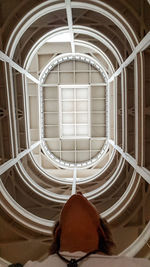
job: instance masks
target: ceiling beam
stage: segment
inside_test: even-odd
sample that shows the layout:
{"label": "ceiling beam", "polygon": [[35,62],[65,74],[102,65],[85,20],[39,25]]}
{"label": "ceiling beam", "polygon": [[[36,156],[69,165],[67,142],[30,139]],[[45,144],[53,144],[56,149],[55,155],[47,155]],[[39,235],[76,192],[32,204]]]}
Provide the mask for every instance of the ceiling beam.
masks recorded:
{"label": "ceiling beam", "polygon": [[116,149],[129,164],[135,169],[138,174],[150,184],[150,171],[144,167],[143,166],[139,166],[134,158],[128,153],[123,151],[123,149],[119,146],[115,144],[113,140],[110,139],[108,140],[111,145]]}
{"label": "ceiling beam", "polygon": [[0,60],[8,63],[11,67],[15,69],[22,74],[23,74],[28,78],[34,82],[34,83],[39,84],[39,80],[37,79],[26,70],[24,69],[13,61],[13,60],[0,50]]}
{"label": "ceiling beam", "polygon": [[77,170],[78,169],[74,168],[73,175],[73,180],[72,187],[72,191],[71,195],[76,194],[76,182],[77,174]]}
{"label": "ceiling beam", "polygon": [[75,53],[75,48],[74,39],[73,28],[72,15],[71,4],[71,0],[65,0],[66,8],[67,18],[69,30],[71,42],[72,53]]}
{"label": "ceiling beam", "polygon": [[41,141],[38,141],[32,145],[31,146],[30,148],[25,150],[17,155],[17,157],[9,160],[5,163],[0,166],[0,175],[1,175],[5,172],[10,168],[15,165],[18,161],[29,153],[39,145],[40,145]]}
{"label": "ceiling beam", "polygon": [[150,30],[146,35],[141,41],[135,48],[133,52],[130,55],[120,66],[108,81],[109,83],[114,80],[115,76],[116,77],[122,72],[123,68],[127,67],[135,58],[138,53],[144,51],[150,44]]}

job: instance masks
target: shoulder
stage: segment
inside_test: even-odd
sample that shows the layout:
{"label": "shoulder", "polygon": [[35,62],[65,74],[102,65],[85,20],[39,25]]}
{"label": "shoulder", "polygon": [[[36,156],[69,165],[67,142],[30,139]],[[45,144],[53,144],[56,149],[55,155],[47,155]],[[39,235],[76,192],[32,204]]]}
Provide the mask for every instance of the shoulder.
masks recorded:
{"label": "shoulder", "polygon": [[[109,266],[114,267],[128,267],[126,266],[135,267],[150,267],[150,261],[148,259],[140,258],[125,257],[119,256],[111,256],[99,255],[94,255],[91,259],[91,261],[93,257],[93,262],[97,263],[104,264],[105,267]],[[95,264],[95,266],[99,266],[97,265]]]}
{"label": "shoulder", "polygon": [[56,254],[48,256],[48,258],[47,258],[43,261],[42,262],[34,261],[29,261],[23,266],[26,267],[46,267],[51,264],[51,266],[56,266],[56,267],[58,266],[57,263],[59,259],[58,258]]}

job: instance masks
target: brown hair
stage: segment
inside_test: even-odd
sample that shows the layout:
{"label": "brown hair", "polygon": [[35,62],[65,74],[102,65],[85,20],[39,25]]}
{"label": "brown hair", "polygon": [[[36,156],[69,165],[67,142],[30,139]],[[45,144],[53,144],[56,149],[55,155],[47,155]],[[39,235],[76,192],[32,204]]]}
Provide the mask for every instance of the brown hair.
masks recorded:
{"label": "brown hair", "polygon": [[[105,219],[100,218],[100,222],[98,230],[99,240],[99,250],[105,254],[110,255],[112,255],[112,249],[115,245],[112,238],[112,235],[107,222]],[[50,254],[54,254],[59,251],[60,247],[60,242],[61,230],[60,225],[58,220],[55,225],[53,231],[53,241],[50,247]]]}
{"label": "brown hair", "polygon": [[109,226],[106,220],[101,218],[100,219],[100,227],[98,228],[99,240],[99,250],[104,253],[108,255],[112,255],[112,250],[114,246],[115,248],[115,244],[112,238],[112,234],[110,230]]}

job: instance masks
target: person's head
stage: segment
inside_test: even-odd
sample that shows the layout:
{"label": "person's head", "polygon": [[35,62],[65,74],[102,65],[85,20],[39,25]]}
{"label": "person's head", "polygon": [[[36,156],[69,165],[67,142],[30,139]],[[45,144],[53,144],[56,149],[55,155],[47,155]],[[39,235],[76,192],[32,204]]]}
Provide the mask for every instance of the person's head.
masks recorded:
{"label": "person's head", "polygon": [[51,247],[51,254],[56,253],[58,250],[71,252],[78,251],[88,252],[94,250],[98,250],[98,249],[102,252],[106,254],[111,254],[111,249],[114,244],[112,240],[110,231],[105,220],[101,219],[97,211],[93,205],[80,193],[72,196],[66,203],[63,208],[61,213],[59,222],[55,225],[53,233],[54,237],[54,240]]}

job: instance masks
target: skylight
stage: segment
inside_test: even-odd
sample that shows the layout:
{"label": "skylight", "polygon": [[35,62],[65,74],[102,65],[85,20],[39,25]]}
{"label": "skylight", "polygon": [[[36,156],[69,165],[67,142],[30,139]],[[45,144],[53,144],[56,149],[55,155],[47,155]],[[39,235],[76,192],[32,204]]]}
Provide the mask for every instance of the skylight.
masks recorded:
{"label": "skylight", "polygon": [[59,87],[60,103],[60,110],[59,108],[60,116],[60,138],[75,138],[75,139],[84,137],[85,138],[89,138],[90,136],[90,87],[87,85],[68,85],[66,86],[64,85]]}
{"label": "skylight", "polygon": [[80,168],[86,168],[87,166],[91,166],[105,154],[107,149],[107,145],[103,150],[107,135],[107,123],[106,119],[107,113],[107,108],[106,79],[105,73],[97,61],[89,56],[78,53],[74,54],[69,53],[60,55],[52,59],[43,70],[40,76],[41,90],[40,94],[41,110],[40,119],[41,123],[40,134],[42,142],[42,147],[45,154],[50,160],[58,166],[68,168],[72,168],[76,166]]}

